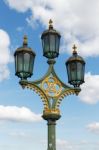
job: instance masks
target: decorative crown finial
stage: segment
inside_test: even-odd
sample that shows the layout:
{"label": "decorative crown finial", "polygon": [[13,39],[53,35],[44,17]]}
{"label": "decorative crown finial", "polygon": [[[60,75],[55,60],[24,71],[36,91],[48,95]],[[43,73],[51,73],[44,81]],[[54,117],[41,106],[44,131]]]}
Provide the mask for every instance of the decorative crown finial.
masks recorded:
{"label": "decorative crown finial", "polygon": [[49,23],[49,29],[53,29],[53,24],[52,26],[53,22],[50,18]]}
{"label": "decorative crown finial", "polygon": [[77,46],[74,44],[72,48],[73,48],[73,54],[77,54]]}
{"label": "decorative crown finial", "polygon": [[27,36],[25,35],[24,34],[23,42],[23,46],[27,46],[28,42]]}

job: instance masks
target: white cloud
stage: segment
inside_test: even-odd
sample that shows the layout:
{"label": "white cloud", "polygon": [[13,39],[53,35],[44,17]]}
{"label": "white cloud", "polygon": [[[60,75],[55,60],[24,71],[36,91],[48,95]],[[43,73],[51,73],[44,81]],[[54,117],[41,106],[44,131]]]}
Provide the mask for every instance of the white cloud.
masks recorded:
{"label": "white cloud", "polygon": [[0,52],[1,50],[0,57],[0,63],[1,65],[5,65],[11,61],[11,60],[10,57],[11,59],[10,53],[10,49],[9,48],[10,44],[10,40],[9,36],[6,31],[3,31],[5,30],[0,29]]}
{"label": "white cloud", "polygon": [[85,83],[81,86],[82,90],[79,95],[80,100],[86,103],[91,104],[97,104],[95,103],[99,102],[99,75],[92,75],[91,73],[87,73],[85,76]]}
{"label": "white cloud", "polygon": [[10,106],[4,106],[0,105],[0,120],[7,121],[23,122],[34,122],[41,121],[42,120],[41,115],[42,114],[36,114],[34,113],[29,109],[25,107]]}
{"label": "white cloud", "polygon": [[31,4],[31,0],[27,0],[23,1],[23,0],[22,1],[18,0],[12,1],[14,0],[11,0],[7,1],[9,0],[4,0],[6,4],[7,3],[9,6],[10,7],[14,9],[15,9],[20,12],[24,12],[28,10]]}
{"label": "white cloud", "polygon": [[79,52],[85,56],[95,56],[99,55],[99,43],[98,45],[99,37],[99,20],[96,18],[98,18],[99,10],[99,1],[95,0],[74,0],[76,1],[70,0],[46,0],[20,0],[4,0],[9,6],[9,7],[14,9],[18,11],[19,12],[24,12],[28,10],[31,10],[32,14],[33,15],[29,16],[27,20],[29,24],[33,26],[34,27],[33,23],[34,25],[38,20],[43,25],[48,26],[48,21],[51,17],[53,19],[55,26],[62,34],[63,38],[62,52],[66,52],[66,51],[70,52],[71,50],[71,44],[76,43],[79,47]]}
{"label": "white cloud", "polygon": [[10,74],[10,72],[7,66],[5,65],[0,65],[0,81],[2,81],[8,78]]}
{"label": "white cloud", "polygon": [[92,132],[95,133],[99,134],[99,122],[95,122],[93,123],[92,123],[88,125],[87,124],[87,129]]}
{"label": "white cloud", "polygon": [[9,77],[10,72],[7,65],[11,62],[12,62],[13,59],[10,53],[10,47],[9,49],[10,45],[10,40],[9,36],[6,31],[5,31],[1,29],[0,30],[0,81],[4,80]]}

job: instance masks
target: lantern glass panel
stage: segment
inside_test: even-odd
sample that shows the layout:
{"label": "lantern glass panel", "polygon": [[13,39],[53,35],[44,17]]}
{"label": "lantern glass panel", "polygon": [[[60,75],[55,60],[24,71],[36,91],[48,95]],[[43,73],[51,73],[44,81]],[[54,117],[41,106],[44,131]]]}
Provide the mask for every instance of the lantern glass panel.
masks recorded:
{"label": "lantern glass panel", "polygon": [[45,35],[47,36],[44,36],[43,41],[43,47],[44,53],[48,52],[49,50],[49,35]]}
{"label": "lantern glass panel", "polygon": [[26,53],[24,55],[24,72],[29,72],[30,70],[29,71],[29,67],[30,63],[29,65],[30,59],[30,54]]}
{"label": "lantern glass panel", "polygon": [[84,78],[85,70],[85,64],[86,63],[82,64],[82,79],[84,82]]}
{"label": "lantern glass panel", "polygon": [[56,50],[55,35],[54,34],[50,34],[50,50],[51,52],[55,52]]}
{"label": "lantern glass panel", "polygon": [[17,57],[17,72],[22,72],[23,70],[23,53],[19,53],[16,57]]}
{"label": "lantern glass panel", "polygon": [[85,68],[85,64],[83,62],[82,67],[82,69],[81,78],[84,83],[84,78]]}
{"label": "lantern glass panel", "polygon": [[30,70],[31,75],[33,71],[34,61],[33,55],[31,55],[30,58],[30,69],[29,67]]}
{"label": "lantern glass panel", "polygon": [[44,51],[44,37],[42,40],[42,45]]}
{"label": "lantern glass panel", "polygon": [[77,80],[83,80],[83,66],[81,62],[78,62],[77,65]]}
{"label": "lantern glass panel", "polygon": [[76,63],[72,62],[70,65],[70,72],[71,76],[70,77],[71,79],[69,80],[73,81],[77,80],[77,76],[76,69],[77,68]]}
{"label": "lantern glass panel", "polygon": [[56,51],[59,52],[60,39],[60,37],[56,35],[56,40],[55,38],[56,42]]}
{"label": "lantern glass panel", "polygon": [[15,70],[17,73],[17,54],[15,57]]}
{"label": "lantern glass panel", "polygon": [[68,80],[69,83],[71,79],[71,78],[70,65],[68,63],[67,68]]}

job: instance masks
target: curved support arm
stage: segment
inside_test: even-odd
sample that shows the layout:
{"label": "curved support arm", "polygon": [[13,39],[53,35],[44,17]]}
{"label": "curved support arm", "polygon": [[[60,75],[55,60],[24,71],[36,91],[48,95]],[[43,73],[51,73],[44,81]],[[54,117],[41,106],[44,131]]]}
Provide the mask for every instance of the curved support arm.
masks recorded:
{"label": "curved support arm", "polygon": [[41,98],[44,104],[44,115],[45,113],[50,114],[60,114],[59,108],[60,104],[60,103],[65,96],[69,95],[74,94],[78,95],[81,90],[78,86],[78,88],[71,87],[63,83],[59,78],[55,72],[54,67],[54,65],[55,61],[51,61],[51,63],[49,60],[48,64],[49,62],[49,68],[46,74],[45,75],[45,76],[38,80],[31,82],[32,81],[22,80],[19,82],[23,88],[27,87],[27,88],[31,89],[37,93]]}
{"label": "curved support arm", "polygon": [[41,98],[44,105],[44,109],[48,109],[48,104],[49,106],[48,101],[48,99],[46,95],[41,88],[34,83],[26,80],[22,80],[18,83],[22,86],[23,90],[24,88],[28,88],[32,90],[38,94]]}

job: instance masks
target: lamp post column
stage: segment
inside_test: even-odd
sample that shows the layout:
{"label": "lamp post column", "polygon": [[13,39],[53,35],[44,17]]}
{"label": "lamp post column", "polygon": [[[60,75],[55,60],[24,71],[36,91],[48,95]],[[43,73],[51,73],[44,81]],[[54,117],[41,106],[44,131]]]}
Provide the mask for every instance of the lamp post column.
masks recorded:
{"label": "lamp post column", "polygon": [[49,114],[45,115],[47,114],[43,114],[42,118],[43,116],[43,120],[44,118],[47,122],[48,130],[48,146],[47,150],[56,150],[56,121],[61,117],[60,114],[54,114],[53,113]]}
{"label": "lamp post column", "polygon": [[56,121],[54,120],[48,120],[48,124],[47,122],[48,128],[48,150],[56,150]]}

